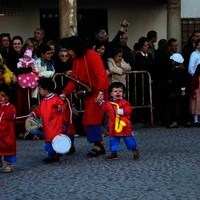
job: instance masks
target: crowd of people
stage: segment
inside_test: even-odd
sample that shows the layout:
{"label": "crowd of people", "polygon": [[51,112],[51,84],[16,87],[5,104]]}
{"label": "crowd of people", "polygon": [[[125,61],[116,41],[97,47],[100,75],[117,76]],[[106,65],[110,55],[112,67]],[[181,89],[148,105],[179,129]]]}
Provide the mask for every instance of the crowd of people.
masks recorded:
{"label": "crowd of people", "polygon": [[[128,150],[132,151],[135,160],[140,158],[133,132],[130,127],[131,123],[141,122],[147,124],[151,121],[149,110],[143,109],[132,112],[135,96],[132,92],[135,83],[147,85],[149,81],[139,82],[134,82],[132,76],[127,83],[127,74],[131,71],[147,71],[151,77],[154,124],[176,129],[179,126],[192,127],[190,126],[200,127],[200,31],[194,31],[187,43],[179,53],[178,43],[176,38],[157,40],[158,36],[156,30],[150,30],[146,35],[139,38],[131,49],[128,45],[129,23],[125,20],[121,20],[119,30],[111,41],[105,29],[99,29],[94,33],[95,39],[87,41],[77,36],[62,38],[57,42],[46,38],[45,31],[41,28],[35,29],[33,36],[24,41],[22,37],[18,35],[11,37],[9,33],[0,33],[0,125],[1,133],[5,132],[1,137],[8,137],[6,143],[12,141],[12,153],[1,141],[0,146],[0,154],[7,163],[4,172],[12,172],[12,165],[16,160],[16,142],[14,138],[14,121],[17,116],[28,116],[25,123],[26,131],[24,135],[25,139],[45,139],[45,150],[48,154],[44,161],[46,163],[58,161],[60,155],[53,150],[51,142],[57,134],[64,133],[70,137],[72,144],[69,154],[73,154],[76,150],[74,144],[74,134],[80,131],[80,115],[77,110],[85,110],[81,116],[81,124],[82,130],[87,137],[87,141],[93,146],[87,154],[88,157],[95,157],[106,153],[102,136],[102,126],[108,132],[109,136],[111,154],[105,159],[116,159],[120,139],[123,138]],[[140,89],[136,95],[136,99],[143,98]],[[144,101],[149,101],[149,94],[145,91]],[[4,164],[1,158],[0,167]],[[10,129],[8,136],[4,135]],[[158,47],[154,46],[158,40]],[[84,103],[80,108],[80,101]],[[129,93],[129,100],[126,93]]]}

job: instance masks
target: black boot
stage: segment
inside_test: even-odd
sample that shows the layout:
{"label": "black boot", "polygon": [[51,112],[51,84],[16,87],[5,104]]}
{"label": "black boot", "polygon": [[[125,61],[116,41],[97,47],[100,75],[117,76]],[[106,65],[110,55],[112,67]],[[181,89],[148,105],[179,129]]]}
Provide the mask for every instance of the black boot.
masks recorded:
{"label": "black boot", "polygon": [[100,143],[102,142],[95,142],[93,147],[87,154],[88,157],[97,157],[99,155],[105,154],[106,152],[104,146]]}
{"label": "black boot", "polygon": [[94,145],[94,147],[92,148],[96,149],[96,153],[100,155],[107,153],[106,152],[103,144],[101,143],[103,142],[95,142]]}
{"label": "black boot", "polygon": [[75,147],[73,146],[72,145],[68,153],[67,154],[67,155],[71,155],[75,153],[76,151]]}

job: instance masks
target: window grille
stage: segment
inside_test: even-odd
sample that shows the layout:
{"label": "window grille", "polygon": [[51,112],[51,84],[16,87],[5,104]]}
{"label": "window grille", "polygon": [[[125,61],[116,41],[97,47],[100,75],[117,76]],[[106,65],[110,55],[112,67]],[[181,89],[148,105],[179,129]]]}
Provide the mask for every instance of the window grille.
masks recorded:
{"label": "window grille", "polygon": [[0,15],[3,16],[22,16],[24,11],[22,7],[22,5],[21,0],[0,0]]}
{"label": "window grille", "polygon": [[181,24],[182,38],[182,47],[185,46],[185,45],[187,42],[190,36],[192,35],[193,31],[198,30],[200,30],[200,18],[184,18],[181,20]]}

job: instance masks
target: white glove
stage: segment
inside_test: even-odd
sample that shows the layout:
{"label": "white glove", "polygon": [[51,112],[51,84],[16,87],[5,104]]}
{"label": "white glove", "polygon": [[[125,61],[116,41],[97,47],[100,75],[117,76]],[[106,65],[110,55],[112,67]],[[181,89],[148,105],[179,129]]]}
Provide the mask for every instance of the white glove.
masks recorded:
{"label": "white glove", "polygon": [[60,98],[63,100],[66,100],[65,94],[60,94]]}
{"label": "white glove", "polygon": [[121,107],[121,109],[116,109],[116,114],[120,115],[124,115],[124,111]]}

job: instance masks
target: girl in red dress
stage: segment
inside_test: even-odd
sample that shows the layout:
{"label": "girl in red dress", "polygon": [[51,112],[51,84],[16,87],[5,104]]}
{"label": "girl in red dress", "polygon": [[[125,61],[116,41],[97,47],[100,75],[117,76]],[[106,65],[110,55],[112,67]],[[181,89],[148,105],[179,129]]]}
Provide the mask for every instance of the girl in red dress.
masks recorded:
{"label": "girl in red dress", "polygon": [[0,91],[0,167],[3,167],[3,162],[2,158],[4,157],[4,161],[6,162],[6,165],[2,172],[9,173],[14,170],[13,169],[12,164],[16,162],[16,141],[14,124],[14,120],[16,116],[16,108],[11,104],[9,102],[8,94],[6,93],[10,90],[5,86],[1,86]]}

